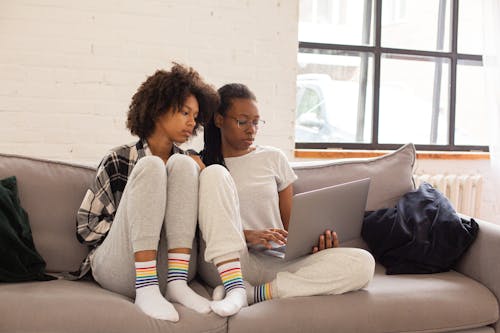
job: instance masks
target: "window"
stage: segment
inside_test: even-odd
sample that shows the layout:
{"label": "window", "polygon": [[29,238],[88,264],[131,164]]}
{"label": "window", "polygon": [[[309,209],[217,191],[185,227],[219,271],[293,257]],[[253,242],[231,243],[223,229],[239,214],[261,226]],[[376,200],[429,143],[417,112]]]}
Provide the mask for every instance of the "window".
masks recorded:
{"label": "window", "polygon": [[299,41],[295,134],[296,148],[394,149],[407,142],[413,142],[419,150],[488,151],[488,140],[482,56],[482,6],[476,0],[300,0]]}

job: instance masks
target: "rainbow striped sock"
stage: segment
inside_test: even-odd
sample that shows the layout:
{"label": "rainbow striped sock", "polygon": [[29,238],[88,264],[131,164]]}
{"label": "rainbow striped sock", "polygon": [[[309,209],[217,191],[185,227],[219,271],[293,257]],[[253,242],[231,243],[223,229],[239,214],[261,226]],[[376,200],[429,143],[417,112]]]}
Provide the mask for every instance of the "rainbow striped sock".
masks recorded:
{"label": "rainbow striped sock", "polygon": [[256,303],[271,299],[272,299],[271,287],[271,283],[265,283],[254,287],[254,295],[253,299],[254,303]]}
{"label": "rainbow striped sock", "polygon": [[158,285],[158,280],[156,266],[156,259],[151,261],[143,262],[135,262],[136,274],[136,284],[135,282],[136,289],[156,285]]}
{"label": "rainbow striped sock", "polygon": [[239,259],[238,261],[234,261],[223,264],[217,267],[219,273],[226,292],[227,293],[232,290],[237,288],[241,288],[245,289],[241,269],[241,265]]}
{"label": "rainbow striped sock", "polygon": [[168,253],[168,276],[167,281],[168,283],[174,281],[181,280],[187,282],[188,276],[188,271],[190,259],[190,254],[178,253]]}

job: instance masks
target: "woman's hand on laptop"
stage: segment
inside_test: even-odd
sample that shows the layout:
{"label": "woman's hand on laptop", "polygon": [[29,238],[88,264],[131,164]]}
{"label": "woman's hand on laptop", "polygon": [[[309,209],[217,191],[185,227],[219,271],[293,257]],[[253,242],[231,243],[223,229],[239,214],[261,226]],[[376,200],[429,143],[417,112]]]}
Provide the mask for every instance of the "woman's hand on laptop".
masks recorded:
{"label": "woman's hand on laptop", "polygon": [[271,229],[257,230],[244,230],[245,239],[248,245],[262,245],[269,249],[273,249],[273,244],[269,242],[273,242],[279,245],[286,245],[286,238],[288,233],[287,230],[270,228]]}
{"label": "woman's hand on laptop", "polygon": [[314,246],[312,250],[312,253],[316,253],[320,251],[325,249],[339,247],[339,243],[338,238],[336,232],[334,232],[330,230],[326,230],[325,233],[320,235],[319,237],[318,246]]}

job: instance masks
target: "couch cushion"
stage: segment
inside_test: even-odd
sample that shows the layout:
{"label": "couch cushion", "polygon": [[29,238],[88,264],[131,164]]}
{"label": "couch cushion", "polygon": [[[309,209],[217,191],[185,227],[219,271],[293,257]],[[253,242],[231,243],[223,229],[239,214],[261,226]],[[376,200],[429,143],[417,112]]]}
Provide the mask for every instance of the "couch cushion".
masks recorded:
{"label": "couch cushion", "polygon": [[75,234],[76,212],[80,205],[86,190],[95,174],[95,168],[17,156],[0,154],[0,178],[16,175],[17,179],[21,204],[28,214],[36,248],[47,263],[47,271],[69,271],[76,270],[87,253],[87,247],[80,244],[77,240]]}
{"label": "couch cushion", "polygon": [[294,184],[294,192],[299,193],[363,178],[371,178],[370,187],[367,202],[366,210],[375,210],[394,206],[401,196],[407,192],[415,188],[412,176],[415,159],[415,149],[414,145],[410,143],[393,152],[383,156],[374,158],[338,160],[323,162],[294,162],[292,165],[299,178]]}
{"label": "couch cushion", "polygon": [[454,271],[444,273],[423,275],[385,275],[383,266],[377,265],[374,279],[365,290],[333,296],[318,296],[273,300],[256,304],[244,309],[236,316],[229,318],[229,332],[344,332],[372,333],[383,332],[444,332],[485,326],[498,320],[498,304],[496,298],[486,287],[463,275]]}
{"label": "couch cushion", "polygon": [[[93,282],[87,281],[73,281],[58,280],[47,282],[32,282],[12,284],[0,284],[0,292],[1,296],[0,309],[1,316],[0,325],[0,332],[80,332],[84,333],[91,332],[123,333],[130,332],[209,332],[214,333],[227,331],[226,320],[212,313],[206,315],[202,315],[180,305],[174,304],[180,315],[180,321],[176,323],[153,319],[142,312],[139,308],[134,305],[132,300],[101,288]],[[200,292],[200,287],[194,286],[195,291]]]}

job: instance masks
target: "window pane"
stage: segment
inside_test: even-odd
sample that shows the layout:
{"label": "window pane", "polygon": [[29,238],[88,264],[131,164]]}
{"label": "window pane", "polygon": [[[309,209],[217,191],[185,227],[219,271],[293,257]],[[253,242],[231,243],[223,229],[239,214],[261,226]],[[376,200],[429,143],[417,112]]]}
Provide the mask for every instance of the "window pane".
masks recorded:
{"label": "window pane", "polygon": [[459,62],[457,69],[457,87],[456,108],[455,143],[458,145],[488,145],[489,141],[489,126],[487,120],[487,107],[485,91],[484,67],[478,62],[465,62]]}
{"label": "window pane", "polygon": [[299,41],[338,44],[363,45],[372,45],[373,25],[373,0],[300,0],[299,19]]}
{"label": "window pane", "polygon": [[451,1],[441,0],[384,0],[382,3],[382,22],[381,43],[382,47],[413,49],[435,51],[450,51],[450,5]]}
{"label": "window pane", "polygon": [[447,59],[424,57],[389,55],[385,54],[381,59],[381,69],[379,125],[379,143],[403,143],[412,142],[416,144],[448,144],[448,136],[449,84],[449,63]]}
{"label": "window pane", "polygon": [[300,49],[298,56],[297,101],[295,132],[295,142],[371,142],[372,114],[371,110],[373,85],[373,57],[366,53]]}
{"label": "window pane", "polygon": [[483,54],[483,17],[481,1],[473,0],[460,0],[459,5],[458,43],[458,53],[479,54]]}

